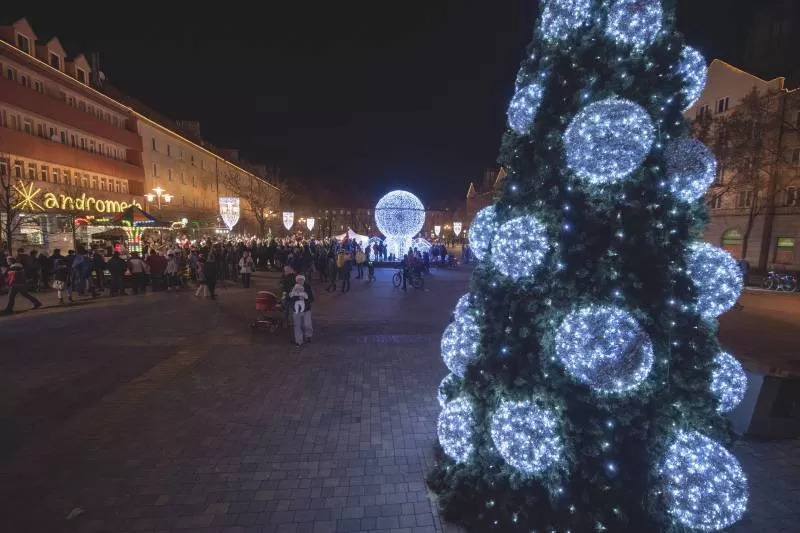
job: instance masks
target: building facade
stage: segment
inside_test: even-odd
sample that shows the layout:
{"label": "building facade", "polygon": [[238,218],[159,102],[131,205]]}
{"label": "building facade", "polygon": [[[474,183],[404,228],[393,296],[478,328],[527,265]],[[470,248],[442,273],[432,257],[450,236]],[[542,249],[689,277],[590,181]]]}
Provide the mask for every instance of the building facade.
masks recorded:
{"label": "building facade", "polygon": [[[704,233],[705,240],[726,249],[738,259],[746,259],[753,269],[773,269],[800,270],[800,194],[800,93],[784,88],[784,78],[764,80],[719,60],[713,60],[709,67],[707,85],[698,101],[685,115],[694,122],[696,135],[700,123],[706,120],[710,127],[702,140],[716,153],[718,160],[717,177],[707,196],[711,220]],[[739,179],[746,168],[732,168],[731,158],[724,153],[731,146],[732,126],[737,112],[744,116],[742,107],[753,92],[758,95],[758,116],[753,117],[753,123],[759,123],[757,136],[762,141],[758,153],[753,153],[753,160],[761,159],[761,167],[756,169],[757,162],[752,163],[753,181]]]}
{"label": "building facade", "polygon": [[[198,123],[173,121],[155,113],[143,104],[107,84],[102,75],[94,70],[84,55],[69,56],[56,37],[42,40],[24,18],[0,27],[0,173],[7,177],[25,206],[24,221],[20,228],[21,243],[48,248],[71,246],[73,237],[70,228],[77,220],[103,220],[131,205],[140,206],[165,222],[186,220],[195,233],[206,234],[221,226],[219,215],[219,197],[239,197],[244,192],[265,188],[265,201],[252,203],[277,212],[280,195],[278,189],[267,182],[266,175],[238,160],[238,152],[221,150],[202,140]],[[235,232],[258,235],[259,225],[250,201],[240,198],[241,222],[234,228]],[[90,239],[91,227],[82,223],[78,229],[78,240],[85,243]],[[239,190],[233,190],[233,182],[239,184]]]}

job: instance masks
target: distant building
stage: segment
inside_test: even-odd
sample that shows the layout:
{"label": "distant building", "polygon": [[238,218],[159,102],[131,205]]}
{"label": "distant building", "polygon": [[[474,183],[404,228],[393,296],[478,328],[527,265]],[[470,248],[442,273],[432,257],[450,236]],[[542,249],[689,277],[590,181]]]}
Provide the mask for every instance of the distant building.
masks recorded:
{"label": "distant building", "polygon": [[465,227],[469,226],[476,213],[480,210],[494,203],[496,197],[499,192],[506,174],[505,169],[501,167],[499,169],[493,168],[485,169],[482,180],[476,187],[475,182],[471,182],[468,188],[466,196],[466,214],[464,222]]}

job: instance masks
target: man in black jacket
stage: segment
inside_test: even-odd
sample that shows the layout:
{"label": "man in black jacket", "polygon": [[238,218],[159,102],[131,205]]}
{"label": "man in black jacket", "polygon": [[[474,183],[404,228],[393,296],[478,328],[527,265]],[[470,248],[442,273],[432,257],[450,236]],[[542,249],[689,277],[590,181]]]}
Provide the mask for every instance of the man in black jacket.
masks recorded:
{"label": "man in black jacket", "polygon": [[37,299],[29,294],[28,282],[23,264],[14,258],[6,275],[10,290],[8,297],[8,302],[2,314],[12,314],[16,297],[19,293],[33,304],[33,308],[37,309],[42,306],[41,302]]}
{"label": "man in black jacket", "polygon": [[127,267],[126,261],[121,258],[119,252],[115,251],[105,267],[109,270],[111,278],[110,296],[122,295],[126,295],[123,282],[124,277],[124,273]]}

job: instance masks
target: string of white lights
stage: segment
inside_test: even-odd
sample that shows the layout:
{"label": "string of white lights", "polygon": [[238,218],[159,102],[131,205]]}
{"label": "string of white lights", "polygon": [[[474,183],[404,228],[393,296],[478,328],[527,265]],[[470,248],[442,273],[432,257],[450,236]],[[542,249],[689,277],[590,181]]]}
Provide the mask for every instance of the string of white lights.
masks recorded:
{"label": "string of white lights", "polygon": [[454,460],[461,463],[466,462],[474,452],[475,415],[473,406],[467,398],[461,397],[447,403],[439,415],[437,425],[437,433],[440,444],[446,454]]}
{"label": "string of white lights", "polygon": [[490,433],[495,446],[505,461],[518,470],[527,475],[535,475],[541,473],[563,458],[563,445],[559,430],[559,416],[551,410],[543,408],[530,401],[515,402],[503,400],[498,408],[492,415]]}
{"label": "string of white lights", "polygon": [[655,41],[662,29],[663,23],[663,11],[660,0],[615,0],[610,11],[606,28],[606,34],[617,43],[624,46],[631,46],[636,52],[641,52]]}
{"label": "string of white lights", "polygon": [[684,79],[684,87],[683,92],[685,99],[685,106],[684,110],[688,109],[698,101],[707,82],[707,67],[706,60],[700,52],[689,46],[684,46],[681,52],[681,60],[679,66],[679,71]]}
{"label": "string of white lights", "polygon": [[562,41],[568,37],[577,30],[589,23],[591,19],[592,0],[548,0],[543,6],[539,27],[544,39],[551,42]]}
{"label": "string of white lights", "polygon": [[469,229],[469,242],[472,253],[481,261],[489,251],[494,234],[497,229],[496,216],[496,212],[494,206],[489,206],[479,211],[475,216]]}
{"label": "string of white lights", "polygon": [[669,186],[671,193],[684,202],[692,202],[704,196],[708,188],[713,182],[716,176],[717,163],[715,157],[707,147],[697,139],[681,138],[669,142],[665,148],[664,155]]}
{"label": "string of white lights", "polygon": [[729,412],[736,408],[742,400],[747,390],[747,377],[741,364],[737,359],[727,352],[719,352],[714,359],[715,366],[712,372],[712,377],[711,390],[717,397],[719,401],[718,410],[723,413]]}
{"label": "string of white lights", "polygon": [[545,226],[534,215],[527,215],[509,220],[500,226],[495,235],[492,244],[493,252],[491,258],[492,263],[499,272],[515,281],[533,276],[551,247]]}
{"label": "string of white lights", "polygon": [[743,286],[743,274],[737,262],[728,252],[710,244],[702,242],[695,242],[690,245],[686,255],[687,273],[691,278],[698,293],[696,307],[699,314],[707,319],[716,318],[734,306],[741,294]]}

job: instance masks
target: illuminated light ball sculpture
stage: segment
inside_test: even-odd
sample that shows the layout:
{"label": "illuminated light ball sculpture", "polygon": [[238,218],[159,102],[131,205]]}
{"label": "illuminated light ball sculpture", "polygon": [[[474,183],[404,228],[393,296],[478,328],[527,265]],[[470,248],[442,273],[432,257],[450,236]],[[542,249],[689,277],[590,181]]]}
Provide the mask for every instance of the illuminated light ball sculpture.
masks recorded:
{"label": "illuminated light ball sculpture", "polygon": [[467,461],[474,451],[474,434],[475,420],[474,409],[467,398],[459,398],[447,403],[438,417],[437,432],[439,442],[446,454],[456,462],[463,463]]}
{"label": "illuminated light ball sculpture", "polygon": [[527,215],[507,221],[501,225],[495,234],[492,244],[493,252],[491,258],[492,263],[499,272],[515,281],[533,276],[550,248],[546,228],[535,216]]}
{"label": "illuminated light ball sculpture", "polygon": [[712,319],[718,317],[735,305],[743,290],[743,277],[742,272],[736,260],[726,251],[707,243],[701,242],[695,242],[690,245],[686,255],[687,273],[691,278],[698,293],[697,304],[697,311],[704,319]]}
{"label": "illuminated light ball sculpture", "polygon": [[551,410],[542,408],[530,401],[515,402],[504,400],[496,411],[492,414],[490,432],[494,445],[507,463],[526,475],[535,475],[543,472],[563,458],[563,446],[559,431],[558,416]]}
{"label": "illuminated light ball sculpture", "polygon": [[448,369],[459,377],[463,377],[468,365],[477,358],[480,336],[479,326],[476,317],[471,313],[456,314],[455,319],[445,330],[441,342],[442,357]]}
{"label": "illuminated light ball sculpture", "polygon": [[437,399],[441,407],[444,408],[447,403],[452,399],[451,393],[460,382],[460,378],[454,374],[450,373],[442,379],[437,390]]}
{"label": "illuminated light ball sculpture", "polygon": [[642,107],[631,101],[618,98],[610,98],[591,103],[579,111],[566,130],[564,136],[567,164],[579,177],[594,185],[604,185],[624,179],[639,167],[650,151],[655,137],[655,131],[651,118]]}
{"label": "illuminated light ball sculpture", "polygon": [[495,231],[497,230],[496,213],[494,206],[489,206],[479,211],[474,218],[469,229],[469,242],[472,253],[481,261],[489,251]]}
{"label": "illuminated light ball sculpture", "polygon": [[685,98],[685,105],[684,110],[688,109],[698,101],[706,85],[708,74],[706,60],[700,52],[689,46],[684,46],[681,52],[681,61],[679,65],[679,71],[684,79],[684,83],[683,94]]}
{"label": "illuminated light ball sculpture", "polygon": [[670,192],[684,202],[692,202],[704,196],[708,188],[713,182],[716,176],[717,165],[715,157],[703,143],[695,139],[681,138],[669,142],[665,148],[664,155],[666,166],[666,171]]}
{"label": "illuminated light ball sculpture", "polygon": [[747,389],[747,377],[740,362],[730,354],[726,352],[719,352],[714,359],[715,365],[712,374],[711,390],[717,397],[719,401],[718,411],[724,413],[730,412],[737,407],[744,397]]}
{"label": "illuminated light ball sculpture", "polygon": [[389,193],[380,199],[375,208],[375,220],[379,230],[386,236],[386,242],[388,253],[393,253],[399,260],[408,250],[412,244],[412,238],[423,229],[425,218],[425,208],[421,201],[410,192],[398,190]]}
{"label": "illuminated light ball sculpture", "polygon": [[673,443],[669,448],[661,466],[668,513],[683,526],[702,531],[716,531],[727,528],[741,519],[747,507],[748,497],[747,480],[737,459],[720,444],[696,431],[679,431]]}
{"label": "illuminated light ball sculpture", "polygon": [[632,47],[636,51],[642,51],[655,41],[662,29],[663,21],[663,12],[661,0],[615,0],[610,11],[606,28],[606,35],[620,45]]}
{"label": "illuminated light ball sculpture", "polygon": [[587,385],[597,392],[610,394],[623,393],[634,389],[644,382],[650,373],[654,360],[652,341],[635,318],[629,312],[617,307],[596,305],[579,309],[568,314],[557,329],[555,339],[556,355],[569,373],[580,382]]}
{"label": "illuminated light ball sculpture", "polygon": [[548,0],[542,11],[539,28],[544,39],[552,43],[564,40],[574,32],[590,22],[591,14],[592,0]]}
{"label": "illuminated light ball sculpture", "polygon": [[456,304],[454,312],[454,316],[462,315],[472,310],[474,310],[471,303],[472,297],[472,293],[466,293],[460,297]]}
{"label": "illuminated light ball sculpture", "polygon": [[528,133],[535,120],[536,113],[540,105],[544,92],[544,88],[541,81],[537,80],[518,89],[512,99],[507,114],[509,127],[516,133],[520,135],[524,135]]}

